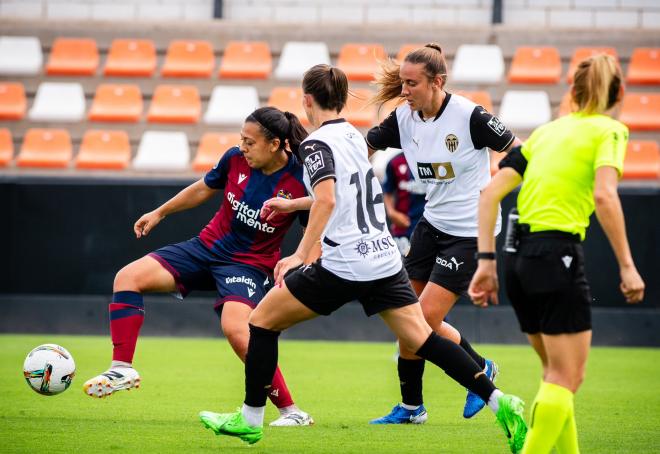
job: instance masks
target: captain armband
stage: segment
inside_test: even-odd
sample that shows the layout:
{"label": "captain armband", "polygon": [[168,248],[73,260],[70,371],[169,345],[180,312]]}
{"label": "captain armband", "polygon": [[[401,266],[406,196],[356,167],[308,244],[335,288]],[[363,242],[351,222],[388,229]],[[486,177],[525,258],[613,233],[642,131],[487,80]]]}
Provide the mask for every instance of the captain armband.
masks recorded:
{"label": "captain armband", "polygon": [[521,151],[521,146],[518,146],[511,149],[507,154],[499,163],[499,168],[502,169],[506,167],[509,167],[516,171],[521,177],[524,175],[527,165],[527,160],[524,156]]}

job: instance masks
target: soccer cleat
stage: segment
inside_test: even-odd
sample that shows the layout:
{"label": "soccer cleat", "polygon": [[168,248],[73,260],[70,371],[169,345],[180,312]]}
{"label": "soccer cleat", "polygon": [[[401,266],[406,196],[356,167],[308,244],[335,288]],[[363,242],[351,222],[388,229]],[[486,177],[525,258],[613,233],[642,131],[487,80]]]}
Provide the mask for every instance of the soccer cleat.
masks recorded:
{"label": "soccer cleat", "polygon": [[273,421],[268,425],[278,427],[301,426],[308,426],[314,424],[314,420],[310,417],[310,415],[300,410],[296,410],[282,415],[277,419]]}
{"label": "soccer cleat", "polygon": [[83,390],[88,396],[101,398],[109,396],[114,392],[122,390],[129,390],[132,388],[139,388],[141,379],[137,371],[131,367],[114,367],[101,374],[86,381],[83,386]]}
{"label": "soccer cleat", "polygon": [[408,410],[401,406],[402,405],[397,403],[389,414],[383,417],[376,419],[370,421],[370,424],[422,424],[426,422],[428,418],[427,412],[423,404],[419,406],[416,410]]}
{"label": "soccer cleat", "polygon": [[237,437],[250,444],[258,442],[263,436],[263,431],[262,427],[255,427],[248,425],[244,418],[240,409],[233,413],[227,413],[223,414],[206,411],[199,412],[199,416],[201,421],[205,427],[210,429],[217,435],[225,435]]}
{"label": "soccer cleat", "polygon": [[511,452],[515,454],[521,452],[524,444],[527,431],[527,426],[523,418],[524,402],[519,398],[513,395],[506,394],[499,397],[498,402],[499,408],[496,414],[497,421],[504,431],[507,437],[507,441]]}
{"label": "soccer cleat", "polygon": [[[477,414],[485,406],[485,402],[476,394],[469,390],[468,389],[463,414],[463,418],[470,418]],[[497,364],[490,360],[486,359],[484,371],[487,377],[494,383],[499,370]]]}

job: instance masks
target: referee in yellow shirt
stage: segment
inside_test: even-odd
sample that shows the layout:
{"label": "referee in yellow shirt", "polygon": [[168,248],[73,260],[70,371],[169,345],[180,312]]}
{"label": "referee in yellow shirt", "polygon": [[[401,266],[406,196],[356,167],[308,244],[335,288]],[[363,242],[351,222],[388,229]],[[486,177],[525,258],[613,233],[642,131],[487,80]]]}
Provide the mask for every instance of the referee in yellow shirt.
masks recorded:
{"label": "referee in yellow shirt", "polygon": [[621,290],[628,303],[637,303],[643,299],[644,284],[633,262],[626,235],[624,218],[617,192],[617,182],[621,175],[628,136],[628,127],[608,116],[623,96],[622,73],[614,59],[606,54],[584,60],[576,70],[571,91],[575,112],[538,128],[521,148],[514,148],[500,163],[500,170],[481,194],[479,210],[478,268],[470,284],[469,293],[475,304],[486,307],[489,300],[496,304],[498,287],[496,270],[494,229],[499,201],[522,182],[518,198],[519,224],[517,228],[516,252],[505,254],[505,276],[507,291],[522,330],[541,359],[543,367],[543,380],[532,407],[530,426],[522,453],[547,454],[555,446],[560,454],[579,453],[572,398],[583,380],[591,338],[591,294],[584,270],[584,258],[581,244],[593,209],[613,249],[620,268]]}

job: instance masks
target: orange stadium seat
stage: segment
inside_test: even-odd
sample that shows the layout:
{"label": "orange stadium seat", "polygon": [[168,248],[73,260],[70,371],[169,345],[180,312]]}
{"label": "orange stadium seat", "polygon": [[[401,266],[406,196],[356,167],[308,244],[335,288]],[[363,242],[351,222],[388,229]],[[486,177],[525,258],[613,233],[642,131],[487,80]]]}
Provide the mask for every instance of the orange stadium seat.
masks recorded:
{"label": "orange stadium seat", "polygon": [[637,48],[633,51],[628,69],[627,80],[628,84],[651,85],[660,84],[660,48]]}
{"label": "orange stadium seat", "polygon": [[624,97],[621,108],[621,112],[619,120],[625,124],[632,130],[660,130],[660,93],[633,93],[627,92]]}
{"label": "orange stadium seat", "polygon": [[70,136],[68,131],[63,129],[28,129],[25,134],[21,148],[16,161],[17,166],[22,167],[34,167],[67,168],[72,157],[72,146]]}
{"label": "orange stadium seat", "polygon": [[49,59],[46,68],[47,75],[64,75],[91,76],[95,74],[99,63],[99,54],[97,48],[96,41],[88,38],[56,38],[53,43]]}
{"label": "orange stadium seat", "polygon": [[560,82],[561,76],[561,63],[559,51],[554,47],[518,47],[514,55],[508,77],[509,83],[555,84]]}
{"label": "orange stadium seat", "polygon": [[0,82],[0,120],[21,120],[25,115],[27,105],[27,101],[23,84],[10,82]]}
{"label": "orange stadium seat", "polygon": [[131,149],[128,134],[123,131],[95,130],[88,130],[83,137],[79,152],[75,161],[76,168],[95,169],[105,169],[120,170],[128,167],[131,159]]}
{"label": "orange stadium seat", "polygon": [[153,41],[146,39],[114,39],[108,53],[107,61],[104,70],[105,76],[134,77],[150,77],[154,74],[157,62],[156,57],[156,49]]}
{"label": "orange stadium seat", "polygon": [[400,48],[397,54],[396,59],[399,63],[403,62],[403,61],[408,54],[413,51],[424,46],[424,44],[420,44],[408,43],[407,44],[403,44]]}
{"label": "orange stadium seat", "polygon": [[240,134],[236,133],[205,133],[200,140],[196,155],[192,163],[193,170],[197,172],[207,172],[216,164],[227,150],[234,146],[239,145],[240,141]]}
{"label": "orange stadium seat", "polygon": [[656,179],[660,178],[660,152],[657,141],[633,141],[629,141],[625,159],[623,177],[625,179]]}
{"label": "orange stadium seat", "polygon": [[143,107],[142,95],[139,86],[131,84],[101,84],[97,88],[93,102],[89,114],[89,120],[94,121],[129,122],[138,122],[142,113]]}
{"label": "orange stadium seat", "polygon": [[255,79],[267,79],[271,73],[272,67],[272,60],[269,43],[261,41],[250,42],[244,41],[230,41],[225,49],[221,64],[219,70],[219,77],[224,78]]}
{"label": "orange stadium seat", "polygon": [[183,40],[176,40],[171,42],[168,48],[164,64],[162,68],[162,76],[167,77],[192,77],[207,78],[211,77],[215,63],[213,49],[211,43],[207,41]]}
{"label": "orange stadium seat", "polygon": [[160,85],[156,87],[147,116],[148,122],[173,123],[197,123],[201,114],[201,102],[199,93],[197,87],[192,85]]}
{"label": "orange stadium seat", "polygon": [[283,111],[288,111],[296,115],[304,126],[309,126],[310,124],[307,118],[304,110],[302,106],[302,89],[298,87],[283,87],[274,87],[268,100],[267,105],[276,107]]}
{"label": "orange stadium seat", "polygon": [[352,89],[348,96],[346,105],[341,114],[347,121],[357,127],[368,127],[373,126],[376,118],[376,109],[375,105],[365,106],[373,94],[373,92],[367,89]]}
{"label": "orange stadium seat", "polygon": [[493,109],[492,100],[489,92],[485,91],[469,91],[457,90],[455,93],[466,98],[483,107],[489,112],[493,113]]}
{"label": "orange stadium seat", "polygon": [[576,49],[573,54],[572,58],[570,62],[567,74],[567,81],[569,84],[572,83],[574,73],[579,63],[583,60],[591,56],[600,54],[605,53],[611,55],[616,58],[618,63],[618,55],[616,49],[612,47],[582,47]]}
{"label": "orange stadium seat", "polygon": [[13,144],[11,132],[8,128],[0,128],[0,166],[4,166],[8,165],[11,160],[13,156]]}
{"label": "orange stadium seat", "polygon": [[344,71],[349,80],[360,81],[372,81],[379,68],[378,65],[378,60],[385,60],[387,55],[382,45],[378,44],[368,44],[348,43],[343,45],[340,51],[337,63],[337,67]]}

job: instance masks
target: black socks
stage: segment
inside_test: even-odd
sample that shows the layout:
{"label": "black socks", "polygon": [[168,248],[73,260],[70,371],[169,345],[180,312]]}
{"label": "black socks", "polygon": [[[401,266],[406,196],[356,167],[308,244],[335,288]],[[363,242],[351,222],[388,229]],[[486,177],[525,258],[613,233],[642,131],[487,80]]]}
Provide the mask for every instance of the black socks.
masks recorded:
{"label": "black socks", "polygon": [[423,404],[422,389],[422,380],[425,362],[423,359],[411,360],[398,357],[398,371],[402,400],[404,404],[417,406]]}
{"label": "black socks", "polygon": [[486,364],[485,359],[481,356],[475,351],[473,349],[468,341],[461,335],[461,340],[459,344],[474,360],[483,370]]}
{"label": "black socks", "polygon": [[261,407],[265,406],[269,390],[271,386],[277,365],[278,357],[278,339],[280,332],[262,328],[249,324],[250,336],[245,364],[245,371],[246,379],[245,383],[246,391],[244,404],[253,407]]}

